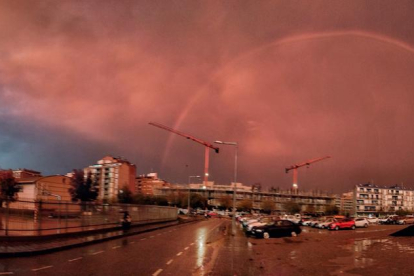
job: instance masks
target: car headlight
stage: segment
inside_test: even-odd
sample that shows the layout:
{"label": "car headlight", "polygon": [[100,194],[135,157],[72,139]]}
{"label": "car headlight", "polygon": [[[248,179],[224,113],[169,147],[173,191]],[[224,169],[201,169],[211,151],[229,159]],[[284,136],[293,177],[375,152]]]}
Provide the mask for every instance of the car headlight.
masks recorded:
{"label": "car headlight", "polygon": [[263,230],[259,229],[255,230],[258,232],[263,232]]}

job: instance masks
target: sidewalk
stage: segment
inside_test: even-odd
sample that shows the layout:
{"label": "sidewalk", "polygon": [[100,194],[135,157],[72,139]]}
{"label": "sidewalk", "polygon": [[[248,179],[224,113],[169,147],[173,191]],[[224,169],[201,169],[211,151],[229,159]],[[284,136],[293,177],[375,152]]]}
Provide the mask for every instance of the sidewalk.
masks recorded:
{"label": "sidewalk", "polygon": [[13,240],[3,241],[0,242],[0,257],[14,257],[27,256],[52,252],[60,250],[72,248],[115,239],[137,234],[156,230],[177,225],[181,223],[185,223],[197,221],[198,220],[188,220],[184,222],[176,221],[133,226],[126,232],[121,229],[121,227],[116,227],[109,229],[102,230],[101,228],[99,232],[81,232],[75,233],[61,237],[52,236],[49,238],[43,236],[38,238],[34,237],[30,240],[25,240],[27,241],[17,239]]}

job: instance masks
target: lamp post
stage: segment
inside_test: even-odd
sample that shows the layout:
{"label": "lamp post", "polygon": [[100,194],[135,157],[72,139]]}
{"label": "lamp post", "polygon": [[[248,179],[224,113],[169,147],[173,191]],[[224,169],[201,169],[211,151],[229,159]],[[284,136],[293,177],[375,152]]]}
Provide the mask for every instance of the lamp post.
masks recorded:
{"label": "lamp post", "polygon": [[201,178],[201,176],[189,176],[188,183],[188,215],[190,215],[190,184],[191,178]]}
{"label": "lamp post", "polygon": [[237,172],[238,152],[238,143],[236,142],[230,142],[216,141],[213,143],[225,145],[230,145],[235,147],[235,157],[234,176],[233,196],[233,202],[232,221],[232,230],[234,236],[235,234],[235,226],[236,206],[236,193],[237,187],[236,189],[237,181]]}

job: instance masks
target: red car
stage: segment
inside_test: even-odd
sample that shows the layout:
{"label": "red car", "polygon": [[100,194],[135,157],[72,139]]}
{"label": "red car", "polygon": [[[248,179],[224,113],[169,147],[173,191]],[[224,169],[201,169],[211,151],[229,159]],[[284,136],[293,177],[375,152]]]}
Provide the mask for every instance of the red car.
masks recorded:
{"label": "red car", "polygon": [[353,219],[349,219],[348,218],[344,219],[338,220],[328,225],[328,229],[331,230],[347,229],[351,229],[354,230],[355,228],[355,222]]}

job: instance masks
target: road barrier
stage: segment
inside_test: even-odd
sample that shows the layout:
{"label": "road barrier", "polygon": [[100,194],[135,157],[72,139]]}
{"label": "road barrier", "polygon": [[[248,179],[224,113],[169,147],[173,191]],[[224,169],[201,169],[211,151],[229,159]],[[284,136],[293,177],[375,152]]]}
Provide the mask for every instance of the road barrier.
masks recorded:
{"label": "road barrier", "polygon": [[45,235],[65,233],[110,228],[120,225],[124,212],[128,212],[131,217],[133,225],[157,222],[177,220],[177,209],[174,207],[147,205],[117,204],[78,203],[58,201],[32,201],[18,200],[20,201],[11,202],[8,207],[5,203],[0,210],[0,236],[15,235]]}

